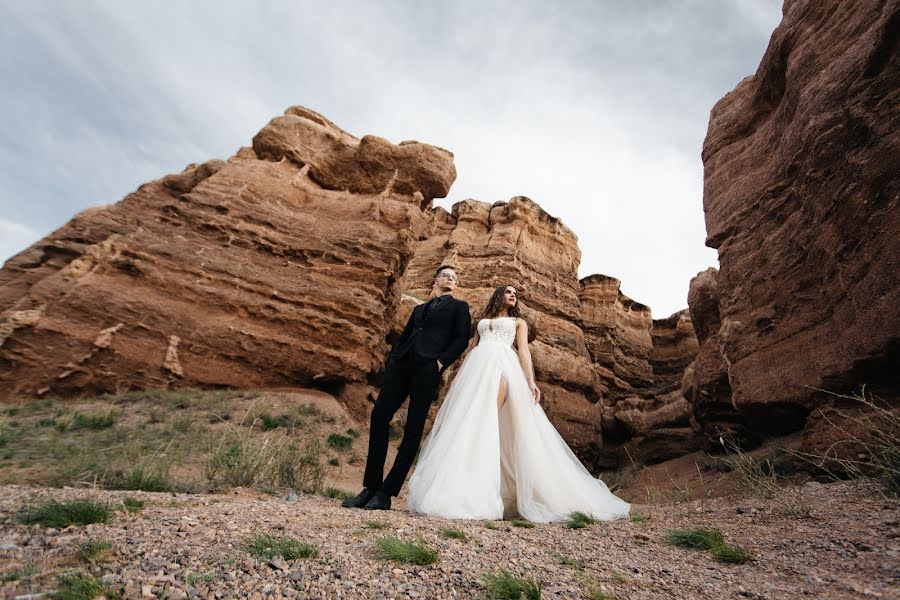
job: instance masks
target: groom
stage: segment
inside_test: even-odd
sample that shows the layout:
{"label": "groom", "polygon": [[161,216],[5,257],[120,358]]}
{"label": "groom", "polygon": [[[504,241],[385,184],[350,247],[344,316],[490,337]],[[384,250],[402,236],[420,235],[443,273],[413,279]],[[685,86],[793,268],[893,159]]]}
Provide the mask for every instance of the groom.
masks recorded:
{"label": "groom", "polygon": [[[471,323],[468,304],[451,296],[459,277],[452,268],[443,266],[436,270],[431,301],[415,307],[402,333],[388,356],[382,387],[371,414],[368,455],[362,490],[357,496],[342,503],[344,507],[388,510],[391,505],[391,497],[399,494],[419,448],[429,407],[436,398],[442,372],[463,353],[471,335]],[[388,476],[383,477],[388,443],[389,423],[408,395],[410,399],[402,441]]]}

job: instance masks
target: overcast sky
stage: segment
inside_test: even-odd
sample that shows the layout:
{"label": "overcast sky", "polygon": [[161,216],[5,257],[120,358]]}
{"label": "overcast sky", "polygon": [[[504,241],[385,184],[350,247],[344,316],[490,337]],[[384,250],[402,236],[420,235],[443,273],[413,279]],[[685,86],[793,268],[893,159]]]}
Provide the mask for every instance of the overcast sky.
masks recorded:
{"label": "overcast sky", "polygon": [[716,252],[704,247],[701,147],[712,105],[756,68],[781,13],[779,0],[418,1],[261,1],[0,0],[0,261],[5,261],[91,205],[115,202],[142,183],[212,158],[228,158],[273,117],[295,103],[314,109],[354,135],[376,134],[396,142],[410,138],[442,146],[454,152],[458,177],[443,207],[468,197],[491,202],[526,194],[578,234],[582,257],[580,276],[601,273],[621,279],[624,294],[651,306],[656,319],[685,307],[689,280],[699,271],[716,264]]}

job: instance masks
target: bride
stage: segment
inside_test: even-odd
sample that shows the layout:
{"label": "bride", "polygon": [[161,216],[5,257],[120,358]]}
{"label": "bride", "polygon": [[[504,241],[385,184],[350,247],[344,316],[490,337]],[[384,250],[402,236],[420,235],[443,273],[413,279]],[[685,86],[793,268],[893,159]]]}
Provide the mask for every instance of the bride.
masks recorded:
{"label": "bride", "polygon": [[512,285],[496,287],[478,323],[474,347],[461,366],[437,415],[433,428],[421,451],[415,471],[409,483],[408,505],[411,511],[448,518],[469,519],[499,519],[517,514],[533,522],[563,521],[571,512],[579,511],[602,521],[628,516],[630,505],[612,494],[604,483],[590,474],[572,452],[547,418],[541,406],[528,344],[528,326],[519,316],[518,293]]}

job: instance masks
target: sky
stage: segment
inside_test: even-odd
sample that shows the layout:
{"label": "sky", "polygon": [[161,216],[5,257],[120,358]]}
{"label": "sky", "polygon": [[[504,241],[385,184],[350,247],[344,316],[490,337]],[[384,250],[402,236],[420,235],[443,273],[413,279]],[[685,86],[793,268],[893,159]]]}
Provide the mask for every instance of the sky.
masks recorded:
{"label": "sky", "polygon": [[655,319],[685,308],[690,278],[718,262],[716,252],[704,246],[701,150],[712,106],[742,79],[754,73],[782,13],[779,0],[509,0],[383,1],[91,0],[0,0],[0,217],[0,261],[4,261],[61,226],[86,207],[116,202],[141,184],[205,160],[230,157],[272,118],[294,104],[312,108],[357,137],[372,133],[397,143],[410,138],[452,150],[458,177],[448,197],[435,203],[446,208],[467,197],[492,202],[528,195],[577,234],[582,255],[579,277],[600,273],[621,279],[624,294],[651,307]]}

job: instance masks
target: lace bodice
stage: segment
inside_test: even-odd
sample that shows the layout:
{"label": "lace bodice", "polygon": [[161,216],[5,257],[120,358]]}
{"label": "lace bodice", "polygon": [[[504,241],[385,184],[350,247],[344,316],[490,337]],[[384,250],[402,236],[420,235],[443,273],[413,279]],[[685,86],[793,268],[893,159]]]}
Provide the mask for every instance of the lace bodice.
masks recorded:
{"label": "lace bodice", "polygon": [[477,327],[480,338],[480,343],[489,342],[500,343],[509,346],[511,346],[515,340],[516,326],[516,319],[509,317],[502,317],[493,319],[483,319],[479,321]]}

